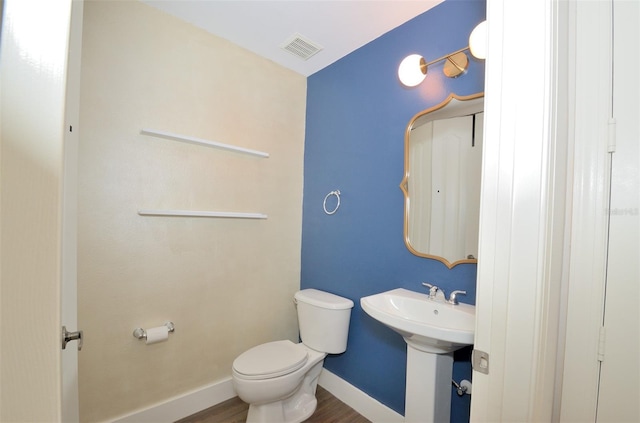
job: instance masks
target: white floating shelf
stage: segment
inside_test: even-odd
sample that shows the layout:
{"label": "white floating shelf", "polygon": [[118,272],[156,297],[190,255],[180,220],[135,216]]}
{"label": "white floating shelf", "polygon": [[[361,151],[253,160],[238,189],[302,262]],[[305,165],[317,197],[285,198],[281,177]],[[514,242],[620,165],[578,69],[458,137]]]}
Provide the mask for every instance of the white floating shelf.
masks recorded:
{"label": "white floating shelf", "polygon": [[211,147],[219,148],[242,153],[265,158],[269,157],[268,153],[260,151],[231,145],[208,140],[187,136],[167,132],[148,129],[142,129],[141,134],[177,141],[200,145]]}
{"label": "white floating shelf", "polygon": [[260,213],[227,212],[211,211],[173,210],[139,209],[138,214],[142,216],[170,216],[193,217],[231,218],[256,219],[267,219],[267,215]]}

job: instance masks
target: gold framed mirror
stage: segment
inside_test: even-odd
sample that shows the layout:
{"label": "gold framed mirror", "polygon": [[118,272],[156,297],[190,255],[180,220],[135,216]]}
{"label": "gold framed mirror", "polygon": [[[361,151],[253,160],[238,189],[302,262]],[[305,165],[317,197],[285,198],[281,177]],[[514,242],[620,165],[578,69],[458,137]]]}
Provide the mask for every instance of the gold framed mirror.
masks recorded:
{"label": "gold framed mirror", "polygon": [[441,103],[418,113],[408,123],[405,133],[404,177],[400,185],[404,195],[404,240],[409,251],[417,256],[439,260],[450,268],[462,263],[477,263],[481,169],[482,161],[484,92],[467,96],[450,95]]}

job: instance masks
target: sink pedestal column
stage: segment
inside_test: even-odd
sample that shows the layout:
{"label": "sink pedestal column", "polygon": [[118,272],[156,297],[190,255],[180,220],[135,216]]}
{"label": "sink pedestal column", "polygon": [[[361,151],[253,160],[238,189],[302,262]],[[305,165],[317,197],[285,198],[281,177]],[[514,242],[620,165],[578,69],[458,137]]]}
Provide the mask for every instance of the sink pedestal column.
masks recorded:
{"label": "sink pedestal column", "polygon": [[451,394],[451,383],[453,367],[453,353],[441,354],[429,353],[416,348],[407,341],[407,371],[406,384],[405,423],[450,423]]}

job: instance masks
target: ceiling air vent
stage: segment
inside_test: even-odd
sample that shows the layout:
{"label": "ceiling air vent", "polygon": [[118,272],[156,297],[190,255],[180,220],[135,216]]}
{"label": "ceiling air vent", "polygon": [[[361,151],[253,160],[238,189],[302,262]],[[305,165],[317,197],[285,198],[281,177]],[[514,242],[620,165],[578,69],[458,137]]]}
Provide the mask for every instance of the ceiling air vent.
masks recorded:
{"label": "ceiling air vent", "polygon": [[299,34],[296,33],[283,43],[280,47],[303,60],[306,60],[321,50],[322,50],[322,47]]}

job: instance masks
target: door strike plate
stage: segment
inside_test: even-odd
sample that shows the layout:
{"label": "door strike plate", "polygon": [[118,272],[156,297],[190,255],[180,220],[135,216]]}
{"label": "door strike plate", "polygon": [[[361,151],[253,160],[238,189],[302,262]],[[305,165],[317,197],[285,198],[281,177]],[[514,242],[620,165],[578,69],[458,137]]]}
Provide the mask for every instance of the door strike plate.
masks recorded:
{"label": "door strike plate", "polygon": [[484,374],[489,374],[489,354],[485,352],[480,350],[474,349],[472,352],[472,366],[473,370],[477,371]]}

